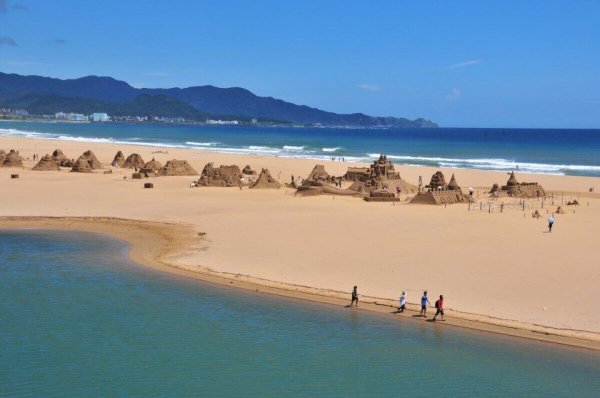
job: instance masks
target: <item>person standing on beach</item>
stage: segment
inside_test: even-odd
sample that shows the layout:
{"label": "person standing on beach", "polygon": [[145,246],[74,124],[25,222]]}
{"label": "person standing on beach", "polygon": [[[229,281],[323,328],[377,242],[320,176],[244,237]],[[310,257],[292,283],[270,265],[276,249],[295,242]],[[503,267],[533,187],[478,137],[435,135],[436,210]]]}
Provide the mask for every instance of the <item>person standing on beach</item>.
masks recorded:
{"label": "person standing on beach", "polygon": [[399,298],[399,303],[400,305],[398,309],[398,312],[404,312],[406,306],[406,302],[407,296],[404,290],[402,293]]}
{"label": "person standing on beach", "polygon": [[555,219],[553,215],[548,218],[548,232],[550,233],[552,232],[552,228],[555,221]]}
{"label": "person standing on beach", "polygon": [[358,303],[359,299],[358,300],[357,286],[354,286],[352,293],[352,299],[350,307],[356,302],[355,306],[358,307]]}
{"label": "person standing on beach", "polygon": [[424,291],[423,295],[421,299],[421,309],[420,316],[425,317],[426,317],[426,312],[428,303],[430,306],[430,303],[427,296],[427,291]]}
{"label": "person standing on beach", "polygon": [[444,315],[443,304],[444,300],[443,295],[440,295],[438,300],[436,301],[435,306],[436,310],[436,314],[434,315],[433,320],[435,321],[438,319],[436,319],[438,315],[441,315],[441,320],[444,321]]}

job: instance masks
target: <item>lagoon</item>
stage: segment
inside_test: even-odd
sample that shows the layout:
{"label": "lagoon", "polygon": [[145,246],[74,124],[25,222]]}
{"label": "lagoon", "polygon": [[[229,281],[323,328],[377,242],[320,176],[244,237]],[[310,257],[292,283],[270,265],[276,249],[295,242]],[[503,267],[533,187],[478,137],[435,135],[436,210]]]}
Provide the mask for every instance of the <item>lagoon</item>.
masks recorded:
{"label": "lagoon", "polygon": [[596,397],[600,388],[600,355],[595,352],[412,321],[361,311],[246,292],[164,274],[129,261],[126,243],[97,234],[36,230],[0,230],[0,396],[331,396],[444,396],[461,397],[484,396],[560,396]]}

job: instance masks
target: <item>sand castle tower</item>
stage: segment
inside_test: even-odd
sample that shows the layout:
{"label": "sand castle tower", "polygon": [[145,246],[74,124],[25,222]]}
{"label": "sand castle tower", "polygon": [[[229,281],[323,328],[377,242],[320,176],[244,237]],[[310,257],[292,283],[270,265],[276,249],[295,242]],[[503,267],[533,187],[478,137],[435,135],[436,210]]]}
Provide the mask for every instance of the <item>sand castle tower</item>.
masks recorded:
{"label": "sand castle tower", "polygon": [[440,171],[438,171],[432,175],[429,185],[427,187],[431,189],[446,189],[447,185],[444,174]]}
{"label": "sand castle tower", "polygon": [[5,155],[2,164],[3,167],[23,167],[22,157],[21,157],[17,151],[11,149],[8,154]]}
{"label": "sand castle tower", "polygon": [[127,168],[131,169],[138,168],[143,168],[145,164],[144,160],[143,159],[140,154],[135,153],[131,153],[127,158],[123,164],[122,168]]}
{"label": "sand castle tower", "polygon": [[268,169],[263,168],[257,179],[249,188],[270,189],[278,189],[282,186],[276,179],[272,177]]}
{"label": "sand castle tower", "polygon": [[168,161],[158,172],[158,176],[194,176],[199,175],[186,160],[178,160],[174,159]]}
{"label": "sand castle tower", "polygon": [[77,160],[72,167],[71,172],[86,173],[93,173],[93,171],[88,160],[84,157],[80,156]]}
{"label": "sand castle tower", "polygon": [[59,171],[60,169],[58,162],[54,160],[52,156],[51,156],[47,154],[45,156],[41,158],[39,162],[32,168],[32,170],[37,171]]}
{"label": "sand castle tower", "polygon": [[3,163],[4,159],[6,155],[6,152],[5,151],[0,149],[0,167]]}
{"label": "sand castle tower", "polygon": [[111,164],[114,167],[123,167],[123,165],[125,162],[125,158],[123,153],[119,150],[115,155]]}
{"label": "sand castle tower", "polygon": [[87,150],[87,151],[83,153],[81,157],[83,157],[88,162],[91,169],[102,169],[102,164],[91,150]]}
{"label": "sand castle tower", "polygon": [[454,173],[453,173],[451,177],[451,179],[447,186],[447,188],[448,190],[459,191],[461,190],[460,186],[457,183]]}

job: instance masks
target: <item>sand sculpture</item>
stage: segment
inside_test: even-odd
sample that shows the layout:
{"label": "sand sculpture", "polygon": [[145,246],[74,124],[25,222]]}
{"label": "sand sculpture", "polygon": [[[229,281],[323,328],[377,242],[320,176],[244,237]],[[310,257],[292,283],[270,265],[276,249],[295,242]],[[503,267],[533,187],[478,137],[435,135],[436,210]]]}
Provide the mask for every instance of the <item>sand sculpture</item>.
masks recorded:
{"label": "sand sculpture", "polygon": [[194,176],[199,175],[186,160],[178,160],[174,159],[169,161],[160,169],[159,169],[157,174],[160,176]]}
{"label": "sand sculpture", "polygon": [[446,189],[447,185],[444,174],[440,171],[437,171],[437,172],[433,174],[431,179],[429,185],[426,185],[426,188],[429,188],[433,190],[444,189]]}
{"label": "sand sculpture", "polygon": [[325,169],[324,165],[318,164],[316,164],[311,172],[308,177],[308,180],[316,181],[319,180],[326,181],[330,180],[330,176]]}
{"label": "sand sculpture", "polygon": [[257,179],[254,183],[250,185],[250,188],[267,189],[278,189],[282,186],[276,179],[272,177],[268,169],[263,168],[260,173]]}
{"label": "sand sculpture", "polygon": [[526,198],[530,198],[545,197],[545,191],[543,187],[536,182],[528,183],[527,182],[519,183],[516,178],[515,173],[511,172],[510,176],[506,184],[500,188],[498,188],[498,184],[494,184],[491,191],[492,195],[497,196],[519,197]]}
{"label": "sand sculpture", "polygon": [[349,167],[344,177],[345,181],[354,181],[349,189],[360,192],[364,192],[368,193],[374,190],[387,190],[393,193],[399,188],[403,193],[413,193],[417,191],[417,187],[401,179],[399,172],[396,172],[394,166],[390,160],[388,160],[386,155],[382,155],[368,168]]}
{"label": "sand sculpture", "polygon": [[58,162],[54,160],[52,156],[51,156],[47,154],[46,155],[42,157],[39,161],[32,169],[32,170],[37,171],[59,171],[60,169]]}
{"label": "sand sculpture", "polygon": [[214,167],[212,161],[211,163],[206,164],[201,173],[201,176],[197,183],[198,186],[229,187],[238,187],[242,185],[242,173],[239,167],[235,165],[225,166],[227,165],[222,165],[218,168]]}
{"label": "sand sculpture", "polygon": [[397,197],[392,193],[386,190],[373,190],[368,193],[368,195],[364,196],[364,201],[381,202],[397,202],[401,199]]}
{"label": "sand sculpture", "polygon": [[72,159],[68,159],[66,155],[59,149],[57,149],[53,151],[52,155],[52,159],[61,167],[73,167],[74,163],[75,163]]}
{"label": "sand sculpture", "polygon": [[5,151],[0,149],[0,164],[1,166],[3,162],[6,155],[6,152]]}
{"label": "sand sculpture", "polygon": [[92,170],[97,169],[102,169],[102,164],[91,150],[88,150],[83,153],[81,157],[82,157],[88,162],[90,167]]}
{"label": "sand sculpture", "polygon": [[123,164],[123,168],[135,169],[136,168],[142,168],[146,165],[143,159],[140,155],[136,153],[131,153],[127,158]]}
{"label": "sand sculpture", "polygon": [[111,164],[114,167],[123,167],[123,165],[125,162],[125,158],[123,153],[119,150],[115,155]]}
{"label": "sand sculpture", "polygon": [[143,166],[142,170],[145,171],[157,172],[163,167],[161,163],[155,160],[155,158],[152,158],[152,160],[148,162]]}
{"label": "sand sculpture", "polygon": [[257,173],[256,171],[252,169],[250,165],[246,165],[242,171],[242,174],[249,175],[256,175]]}
{"label": "sand sculpture", "polygon": [[71,172],[86,173],[93,173],[93,171],[88,160],[83,156],[80,156],[77,160],[72,167]]}
{"label": "sand sculpture", "polygon": [[23,167],[22,157],[18,154],[20,153],[14,150],[12,148],[4,157],[2,164],[3,167]]}
{"label": "sand sculpture", "polygon": [[426,191],[418,192],[410,201],[411,204],[419,204],[442,205],[460,203],[466,203],[472,200],[472,198],[464,194],[457,182],[454,174],[453,174],[449,183],[446,183],[445,177],[441,171],[437,171],[432,177],[429,185],[425,186],[430,189]]}

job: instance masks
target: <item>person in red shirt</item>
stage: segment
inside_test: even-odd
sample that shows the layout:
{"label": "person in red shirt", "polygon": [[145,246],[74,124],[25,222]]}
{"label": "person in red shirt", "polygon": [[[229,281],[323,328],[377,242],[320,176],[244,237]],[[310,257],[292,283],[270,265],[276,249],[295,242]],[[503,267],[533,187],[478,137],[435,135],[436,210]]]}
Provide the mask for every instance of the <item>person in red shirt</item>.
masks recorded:
{"label": "person in red shirt", "polygon": [[441,315],[441,320],[444,321],[444,317],[443,302],[444,300],[443,295],[440,295],[438,300],[435,303],[436,313],[433,318],[434,321],[436,321],[436,317],[439,315]]}

